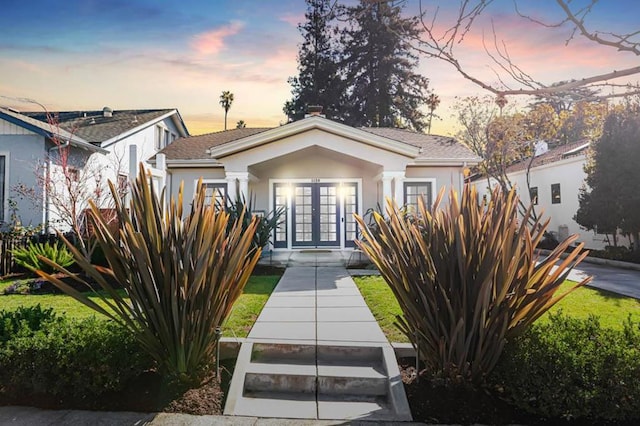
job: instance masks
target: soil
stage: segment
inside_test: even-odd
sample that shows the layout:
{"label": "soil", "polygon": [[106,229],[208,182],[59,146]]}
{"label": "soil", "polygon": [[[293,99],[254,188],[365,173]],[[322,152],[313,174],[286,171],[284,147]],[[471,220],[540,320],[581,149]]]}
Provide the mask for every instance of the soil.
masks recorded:
{"label": "soil", "polygon": [[144,373],[133,380],[119,392],[106,392],[100,395],[89,397],[55,396],[44,394],[21,394],[0,386],[0,406],[15,405],[31,406],[46,409],[67,409],[111,411],[156,412],[163,411],[198,415],[217,415],[222,414],[225,400],[224,396],[228,388],[235,360],[221,363],[221,381],[212,373],[208,374],[198,386],[191,387],[174,383],[167,383],[158,373],[151,371]]}

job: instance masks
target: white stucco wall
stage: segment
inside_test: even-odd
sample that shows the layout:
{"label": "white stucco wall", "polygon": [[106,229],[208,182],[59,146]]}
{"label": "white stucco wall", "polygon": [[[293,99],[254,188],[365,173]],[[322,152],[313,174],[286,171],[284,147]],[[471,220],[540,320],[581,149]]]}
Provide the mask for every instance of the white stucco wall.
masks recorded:
{"label": "white stucco wall", "polygon": [[[605,236],[583,229],[573,218],[579,207],[578,195],[586,177],[584,166],[586,159],[586,155],[580,155],[537,167],[530,171],[530,187],[538,187],[538,203],[536,207],[536,212],[545,218],[549,218],[550,222],[547,230],[561,236],[566,229],[569,235],[578,234],[578,242],[584,242],[587,248],[602,249],[606,245]],[[527,203],[531,201],[526,180],[526,171],[519,171],[509,175],[512,182],[517,187],[520,197]],[[552,204],[551,184],[560,184],[561,202],[556,204]],[[485,179],[475,183],[481,193],[487,193],[487,183]]]}

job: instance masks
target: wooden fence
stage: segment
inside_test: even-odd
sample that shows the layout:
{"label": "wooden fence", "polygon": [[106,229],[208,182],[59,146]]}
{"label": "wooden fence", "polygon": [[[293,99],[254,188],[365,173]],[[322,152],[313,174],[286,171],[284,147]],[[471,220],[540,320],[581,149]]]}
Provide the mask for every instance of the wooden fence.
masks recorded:
{"label": "wooden fence", "polygon": [[9,234],[4,234],[0,233],[0,276],[4,276],[13,272],[15,265],[11,251],[11,250],[23,247],[26,247],[30,239],[29,237],[11,235]]}

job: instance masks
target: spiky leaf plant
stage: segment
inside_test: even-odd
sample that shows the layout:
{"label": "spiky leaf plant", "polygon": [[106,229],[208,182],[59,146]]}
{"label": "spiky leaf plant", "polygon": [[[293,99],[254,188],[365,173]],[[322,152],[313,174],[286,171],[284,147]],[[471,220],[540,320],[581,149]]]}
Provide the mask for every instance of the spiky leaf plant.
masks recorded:
{"label": "spiky leaf plant", "polygon": [[40,257],[44,257],[65,268],[71,266],[74,262],[74,258],[65,245],[58,243],[51,243],[47,242],[41,243],[37,243],[29,242],[27,246],[11,250],[15,263],[30,270],[37,269],[41,269],[51,273],[56,271],[52,268],[48,264],[40,260]]}
{"label": "spiky leaf plant", "polygon": [[[113,185],[111,189],[120,226],[117,234],[110,231],[111,226],[96,205],[91,204],[90,219],[94,226],[97,242],[103,251],[110,268],[91,265],[68,241],[68,246],[81,269],[105,291],[100,297],[106,308],[99,305],[77,290],[43,271],[36,271],[72,297],[130,330],[148,353],[156,360],[162,371],[170,377],[185,381],[197,380],[205,367],[212,362],[216,340],[216,330],[229,314],[234,302],[240,295],[260,255],[260,249],[250,250],[257,222],[253,220],[245,229],[239,222],[227,229],[229,214],[216,211],[215,206],[207,206],[200,182],[189,213],[183,218],[183,188],[181,187],[176,201],[173,197],[168,208],[162,203],[151,187],[142,164],[139,176],[131,187],[131,200],[128,207],[121,202]],[[123,286],[131,302],[126,301],[109,281],[114,280]],[[75,278],[90,287],[80,276]]]}
{"label": "spiky leaf plant", "polygon": [[486,205],[481,201],[474,186],[466,185],[460,198],[455,190],[450,191],[447,206],[443,202],[445,190],[441,190],[432,208],[428,208],[420,200],[418,214],[409,219],[391,201],[387,202],[387,218],[375,214],[376,233],[372,231],[360,216],[356,218],[363,231],[363,240],[357,243],[378,268],[396,296],[403,313],[397,320],[397,324],[418,350],[419,356],[431,373],[478,382],[491,372],[502,352],[506,340],[521,333],[547,310],[574,289],[586,283],[586,279],[562,294],[556,293],[572,268],[586,256],[581,244],[562,261],[560,256],[577,237],[573,236],[563,242],[547,257],[538,257],[534,251],[548,224],[538,221],[530,228],[530,209],[523,218],[518,212],[518,197],[514,190],[504,193],[497,187]]}

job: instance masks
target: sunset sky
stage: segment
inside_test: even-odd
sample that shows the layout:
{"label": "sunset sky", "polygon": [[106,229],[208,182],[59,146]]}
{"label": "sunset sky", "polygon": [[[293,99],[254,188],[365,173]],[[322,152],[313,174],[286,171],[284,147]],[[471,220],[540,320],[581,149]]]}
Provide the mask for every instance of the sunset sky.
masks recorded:
{"label": "sunset sky", "polygon": [[[64,1],[34,0],[4,0],[0,18],[0,105],[12,106],[20,110],[35,110],[36,106],[15,100],[19,98],[34,99],[51,110],[93,110],[108,106],[114,109],[178,108],[193,135],[223,129],[224,112],[217,102],[223,89],[234,93],[235,101],[229,112],[230,128],[241,118],[250,127],[275,126],[287,120],[281,108],[290,95],[287,78],[297,73],[296,53],[302,38],[296,25],[304,19],[306,5],[303,0],[187,0],[175,1],[153,0],[68,0]],[[544,83],[573,78],[577,79],[639,64],[639,57],[597,46],[578,37],[565,47],[570,28],[548,29],[519,18],[514,11],[513,0],[496,0],[460,48],[458,57],[466,68],[490,82],[496,82],[491,61],[483,49],[482,38],[490,39],[492,21],[500,40],[504,40],[511,56],[520,67]],[[433,133],[453,134],[455,124],[451,117],[450,106],[456,96],[481,95],[485,92],[462,78],[449,64],[426,58],[421,61],[420,72],[430,79],[430,86],[443,101],[436,113],[444,119],[433,123]],[[621,33],[640,28],[640,1],[600,0],[587,23],[599,30]],[[522,10],[531,15],[550,22],[557,21],[559,9],[554,0],[519,0]],[[440,3],[439,16],[447,22],[451,12],[447,8],[458,1],[423,1],[429,10]],[[416,13],[417,0],[408,0],[406,14]]]}

